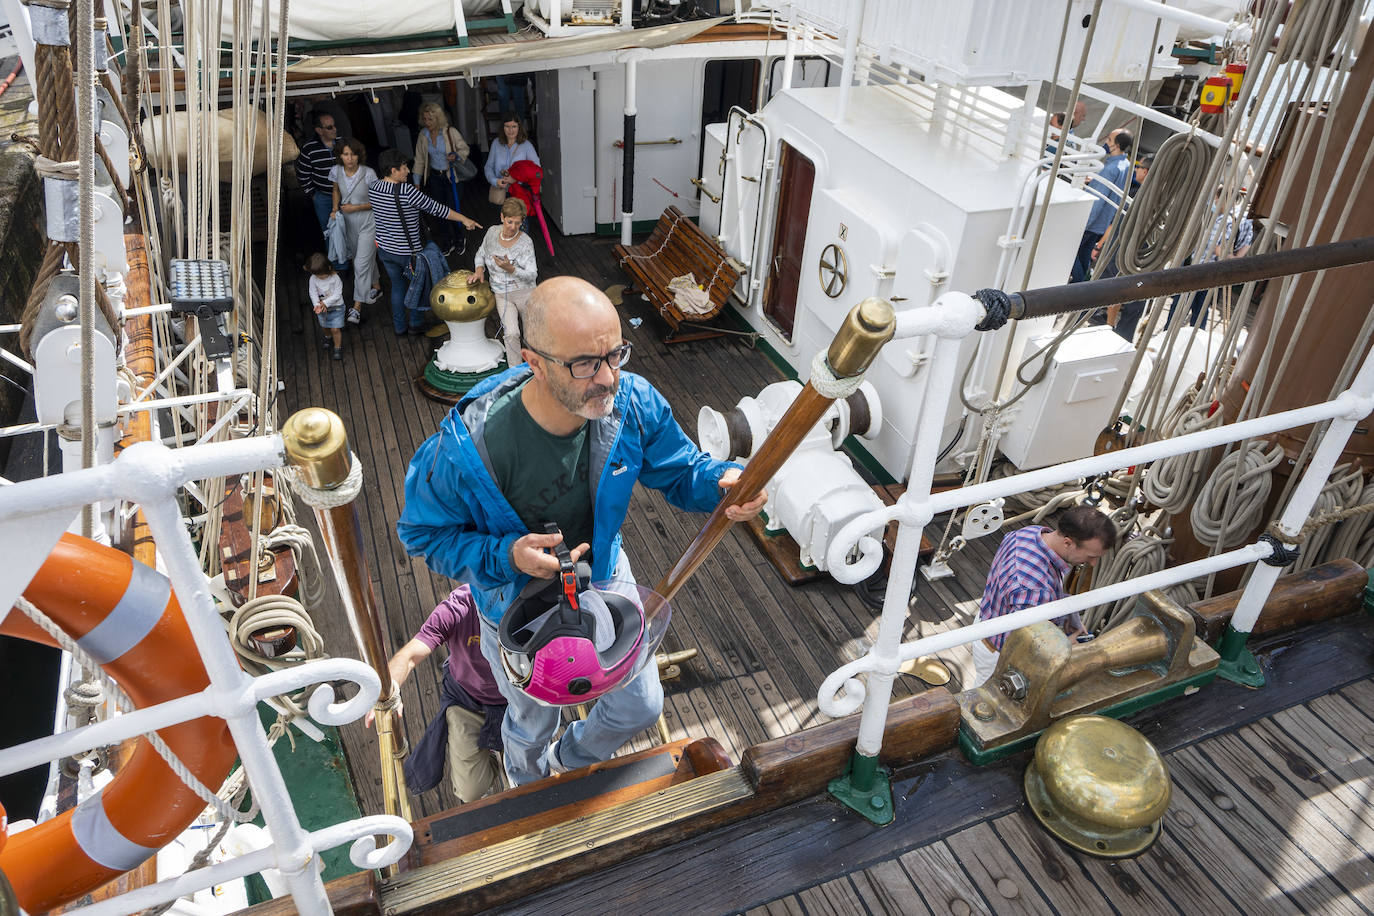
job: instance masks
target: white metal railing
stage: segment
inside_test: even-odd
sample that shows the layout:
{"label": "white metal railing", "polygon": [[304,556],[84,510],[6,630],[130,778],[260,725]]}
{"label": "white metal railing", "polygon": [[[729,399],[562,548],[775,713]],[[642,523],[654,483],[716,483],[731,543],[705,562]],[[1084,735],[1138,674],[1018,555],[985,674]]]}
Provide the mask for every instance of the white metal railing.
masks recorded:
{"label": "white metal railing", "polygon": [[[882,60],[920,72],[927,80],[966,85],[1013,85],[1051,79],[1062,31],[1065,4],[1036,0],[968,0],[956,4],[941,0],[908,0],[899,4],[854,0],[752,0],[743,16],[788,18],[834,36],[837,41],[868,48]],[[1159,77],[1178,70],[1179,64],[1168,56],[1181,24],[1206,34],[1244,36],[1235,24],[1190,12],[1187,2],[1166,5],[1158,0],[1109,0],[1102,5],[1095,40],[1088,57],[1085,78],[1096,83],[1135,80],[1144,76],[1144,56],[1154,57],[1153,70]],[[1091,0],[1075,1],[1062,58],[1075,61],[1081,53],[1085,30],[1078,25],[1084,16],[1094,12]],[[1148,47],[1155,20],[1160,22],[1158,45]]]}
{"label": "white metal railing", "polygon": [[[281,872],[300,912],[313,914],[330,912],[320,873],[319,852],[351,842],[350,858],[359,868],[380,868],[397,862],[410,846],[412,831],[406,820],[390,815],[366,816],[309,833],[302,827],[258,717],[257,704],[262,698],[318,684],[309,701],[311,716],[322,723],[339,725],[358,719],[375,703],[381,688],[377,674],[363,662],[344,658],[323,659],[255,678],[241,670],[220,619],[175,496],[186,482],[281,467],[285,455],[280,434],[170,449],[150,442],[130,446],[112,463],[0,488],[0,548],[11,567],[0,587],[0,607],[10,609],[72,517],[87,503],[127,499],[141,506],[211,683],[205,690],[71,731],[0,750],[0,775],[209,715],[225,719],[273,842],[271,846],[92,905],[81,912],[102,916],[135,912],[223,882],[272,868]],[[331,681],[349,681],[359,689],[349,701],[336,703]],[[387,846],[377,847],[378,835],[391,838]]]}
{"label": "white metal railing", "polygon": [[[1269,557],[1274,549],[1269,542],[1257,542],[1207,558],[903,644],[902,640],[922,529],[935,515],[1029,490],[1323,421],[1331,420],[1278,521],[1278,531],[1293,543],[1356,425],[1374,410],[1374,351],[1367,355],[1350,388],[1329,401],[935,494],[931,486],[943,417],[955,381],[960,343],[983,317],[982,305],[963,293],[946,293],[930,307],[899,312],[896,338],[936,335],[936,343],[919,412],[907,491],[895,504],[852,519],[831,542],[826,558],[831,573],[839,582],[854,583],[877,571],[883,546],[867,532],[880,531],[892,520],[899,525],[877,638],[868,654],[833,671],[821,685],[817,699],[822,712],[837,718],[863,707],[856,753],[876,758],[880,748],[893,681],[902,662],[1078,611]],[[1230,624],[1237,633],[1249,634],[1282,569],[1259,562],[1246,585]],[[859,674],[869,675],[867,685],[856,679]]]}

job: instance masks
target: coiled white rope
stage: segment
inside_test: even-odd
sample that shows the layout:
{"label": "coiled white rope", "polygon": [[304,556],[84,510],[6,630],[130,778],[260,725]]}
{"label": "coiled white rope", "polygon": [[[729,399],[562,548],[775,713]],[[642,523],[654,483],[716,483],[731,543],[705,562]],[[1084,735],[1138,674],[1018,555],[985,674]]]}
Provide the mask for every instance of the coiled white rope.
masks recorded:
{"label": "coiled white rope", "polygon": [[[1148,526],[1135,536],[1125,540],[1099,562],[1093,583],[1095,587],[1113,584],[1135,577],[1160,571],[1166,567],[1168,546],[1173,543],[1173,538],[1165,536]],[[1085,625],[1091,632],[1098,633],[1119,623],[1139,596],[1130,596],[1112,604],[1095,607],[1083,614]]]}
{"label": "coiled white rope", "polygon": [[819,394],[830,399],[839,400],[847,397],[858,390],[863,380],[862,373],[854,376],[841,378],[834,375],[826,358],[826,350],[816,352],[811,365],[811,373],[808,383]]}
{"label": "coiled white rope", "polygon": [[[299,601],[287,595],[263,595],[248,601],[234,613],[226,625],[230,641],[244,668],[250,674],[257,675],[294,666],[326,655],[323,641],[310,616]],[[290,651],[275,658],[261,654],[251,636],[258,631],[286,626],[293,627],[297,635],[297,646]],[[274,698],[289,717],[297,718],[307,716],[306,689],[293,694],[283,694]]]}
{"label": "coiled white rope", "polygon": [[350,451],[350,467],[348,476],[338,487],[331,489],[316,488],[306,483],[294,469],[289,469],[289,476],[293,487],[300,499],[313,509],[319,510],[336,508],[348,505],[360,494],[363,482],[362,465],[356,454]]}
{"label": "coiled white rope", "polygon": [[1283,448],[1276,443],[1266,451],[1257,444],[1243,444],[1239,450],[1231,452],[1219,462],[1194,502],[1190,516],[1194,534],[1200,543],[1225,550],[1239,545],[1261,521],[1272,484],[1272,472],[1284,456]]}
{"label": "coiled white rope", "polygon": [[[1336,531],[1334,522],[1346,508],[1355,506],[1363,488],[1363,479],[1359,468],[1352,469],[1350,465],[1341,465],[1336,468],[1319,494],[1309,514],[1309,521],[1303,526],[1303,530],[1312,529],[1303,543],[1301,552],[1291,571],[1298,572],[1311,568],[1326,559],[1327,547]],[[1368,518],[1368,513],[1356,517]]]}
{"label": "coiled white rope", "polygon": [[[1193,502],[1203,482],[1203,472],[1208,462],[1208,450],[1202,450],[1156,459],[1142,479],[1140,489],[1145,499],[1171,515],[1177,515]],[[1174,426],[1163,431],[1165,439],[1218,426],[1222,418],[1222,412],[1218,410],[1208,415],[1209,406],[1188,408]]]}
{"label": "coiled white rope", "polygon": [[285,545],[290,547],[295,557],[301,592],[300,603],[310,610],[318,610],[326,594],[324,572],[312,536],[308,530],[298,525],[284,523],[262,537],[263,548],[269,550],[275,547]]}
{"label": "coiled white rope", "polygon": [[[120,686],[103,674],[103,668],[67,633],[33,603],[21,595],[14,604],[49,635],[87,671],[102,673],[102,688],[115,702],[118,709],[126,712],[135,709],[134,704]],[[143,735],[182,782],[189,788],[207,805],[213,807],[222,818],[236,822],[250,821],[257,816],[258,806],[255,800],[248,811],[239,811],[204,785],[186,766],[155,730]]]}
{"label": "coiled white rope", "polygon": [[[1363,565],[1368,566],[1364,559],[1367,550],[1362,550],[1362,544],[1369,535],[1374,515],[1364,513],[1348,518],[1340,522],[1336,528],[1326,553],[1329,558],[1348,557],[1356,560]],[[1363,504],[1374,503],[1374,477],[1362,486],[1358,496],[1358,503]]]}

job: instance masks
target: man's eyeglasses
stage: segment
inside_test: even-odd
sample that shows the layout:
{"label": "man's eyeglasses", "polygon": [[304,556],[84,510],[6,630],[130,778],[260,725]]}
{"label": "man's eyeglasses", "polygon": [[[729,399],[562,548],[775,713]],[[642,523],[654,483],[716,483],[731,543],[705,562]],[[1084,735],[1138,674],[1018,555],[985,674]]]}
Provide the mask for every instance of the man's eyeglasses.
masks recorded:
{"label": "man's eyeglasses", "polygon": [[533,347],[526,340],[525,347],[543,358],[568,369],[572,378],[581,380],[590,379],[598,373],[603,361],[611,370],[617,370],[623,367],[629,360],[633,344],[626,342],[602,356],[582,356],[566,361],[543,352]]}
{"label": "man's eyeglasses", "polygon": [[337,131],[337,126],[333,124],[327,125],[320,125],[320,129],[327,131]]}

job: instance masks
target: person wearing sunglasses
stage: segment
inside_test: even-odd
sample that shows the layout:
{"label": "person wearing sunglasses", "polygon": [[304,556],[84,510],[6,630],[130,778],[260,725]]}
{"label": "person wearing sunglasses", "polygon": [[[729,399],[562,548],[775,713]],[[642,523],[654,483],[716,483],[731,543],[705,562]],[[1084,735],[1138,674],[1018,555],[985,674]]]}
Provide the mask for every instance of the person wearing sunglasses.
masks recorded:
{"label": "person wearing sunglasses", "polygon": [[[698,449],[675,420],[668,402],[647,380],[625,369],[633,350],[623,336],[618,313],[604,293],[582,279],[557,276],[538,285],[526,303],[523,355],[526,362],[480,383],[460,401],[413,457],[406,476],[405,505],[396,530],[408,553],[424,557],[431,570],[469,584],[482,619],[481,645],[508,705],[503,730],[506,772],[513,786],[610,758],[625,742],[657,721],[664,700],[656,665],[648,663],[636,677],[601,697],[585,719],[571,724],[556,741],[560,710],[537,702],[512,685],[499,659],[498,621],[532,579],[552,579],[561,568],[552,548],[564,541],[573,559],[590,563],[591,581],[633,585],[633,574],[619,537],[636,481],[659,490],[674,506],[687,511],[709,511],[739,478],[740,466],[713,459]],[[732,521],[756,516],[766,500],[761,492],[726,510]],[[557,523],[559,534],[543,533],[547,522]]]}
{"label": "person wearing sunglasses", "polygon": [[322,234],[328,225],[333,206],[333,187],[329,174],[336,161],[335,152],[338,130],[334,117],[326,110],[317,108],[311,114],[311,121],[314,137],[301,146],[295,165],[296,175],[301,189],[312,206]]}

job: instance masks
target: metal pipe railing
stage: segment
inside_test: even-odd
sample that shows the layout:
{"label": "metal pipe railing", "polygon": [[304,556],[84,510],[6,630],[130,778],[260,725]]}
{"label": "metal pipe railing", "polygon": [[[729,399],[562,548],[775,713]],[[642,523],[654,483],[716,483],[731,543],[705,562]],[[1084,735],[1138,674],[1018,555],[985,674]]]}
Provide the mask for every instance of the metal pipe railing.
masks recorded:
{"label": "metal pipe railing", "polygon": [[[33,548],[49,534],[54,541],[75,513],[90,502],[123,500],[140,503],[211,684],[206,690],[75,731],[0,750],[0,772],[12,772],[43,760],[113,742],[160,727],[211,715],[225,719],[273,841],[271,847],[92,905],[87,911],[97,916],[134,911],[270,867],[280,870],[300,911],[320,914],[329,908],[318,865],[319,852],[352,841],[350,857],[359,868],[386,868],[406,853],[413,835],[409,822],[388,814],[361,818],[311,833],[302,828],[258,715],[258,698],[319,682],[309,702],[312,716],[335,724],[357,718],[378,695],[379,678],[359,662],[346,659],[325,660],[254,678],[243,672],[229,643],[177,501],[178,490],[190,481],[280,467],[284,454],[282,437],[277,435],[169,449],[151,442],[130,446],[113,463],[0,487],[0,548],[11,561],[13,575],[0,586],[14,591],[0,595],[0,606],[8,610],[47,552]],[[360,693],[346,703],[336,704],[329,681],[341,678],[354,682]],[[377,848],[376,835],[386,835],[392,841],[383,849]]]}
{"label": "metal pipe railing", "polygon": [[[929,372],[928,390],[921,400],[906,493],[892,506],[851,520],[832,542],[826,556],[833,577],[851,583],[872,574],[881,558],[881,546],[869,533],[896,519],[899,529],[877,638],[868,654],[828,675],[818,693],[819,707],[830,716],[843,716],[863,707],[851,775],[857,785],[861,774],[871,783],[881,745],[892,681],[903,661],[929,654],[1224,569],[1268,559],[1276,548],[1266,540],[1207,558],[903,644],[900,635],[907,616],[921,530],[936,514],[1026,490],[1331,419],[1314,456],[1279,519],[1280,534],[1295,539],[1357,423],[1374,411],[1374,351],[1367,355],[1351,387],[1327,402],[932,495],[930,485],[960,339],[968,333],[970,310],[982,317],[983,309],[967,295],[950,292],[929,309],[911,310],[898,315],[896,338],[935,333],[939,338]],[[1374,259],[1374,238],[1288,251],[1282,260],[1250,258],[1224,263],[1240,266],[1236,274],[1272,276]],[[1239,664],[1244,678],[1244,643],[1282,567],[1262,563],[1251,576],[1222,647],[1223,660]],[[1022,295],[1025,314],[1044,315],[1096,306],[1097,298],[1079,292],[1098,283],[1085,283]],[[1203,275],[1198,266],[1121,279],[1129,283],[1170,285]],[[867,687],[853,677],[861,672],[870,675]],[[1214,283],[1211,275],[1191,282]]]}

